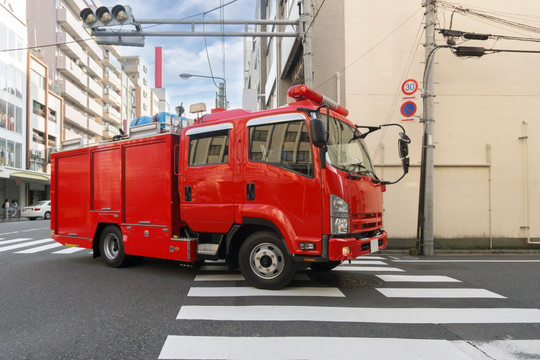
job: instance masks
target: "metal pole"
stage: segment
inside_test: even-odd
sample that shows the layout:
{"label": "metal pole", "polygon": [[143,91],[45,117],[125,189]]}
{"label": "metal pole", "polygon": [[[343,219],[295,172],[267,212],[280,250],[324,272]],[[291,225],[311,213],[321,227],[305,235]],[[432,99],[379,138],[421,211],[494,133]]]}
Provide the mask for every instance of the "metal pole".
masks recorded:
{"label": "metal pole", "polygon": [[303,0],[304,7],[303,12],[300,19],[300,24],[299,28],[302,34],[303,42],[304,75],[304,84],[309,87],[313,87],[313,70],[312,59],[313,55],[312,51],[311,26],[310,26],[313,20],[312,11],[312,4],[311,0]]}
{"label": "metal pole", "polygon": [[218,85],[219,92],[218,93],[219,104],[218,106],[223,109],[225,109],[227,108],[226,101],[225,88],[225,84],[222,82],[221,81]]}
{"label": "metal pole", "polygon": [[423,95],[424,111],[424,132],[422,173],[424,177],[421,182],[424,188],[420,190],[423,195],[423,211],[420,245],[421,245],[421,253],[428,256],[433,255],[434,245],[434,213],[433,209],[434,197],[434,140],[433,142],[434,128],[433,110],[434,102],[434,75],[433,64],[429,62],[433,60],[432,56],[436,47],[435,40],[436,10],[436,0],[423,0],[423,3],[426,8],[425,43],[426,73],[424,79],[424,91]]}

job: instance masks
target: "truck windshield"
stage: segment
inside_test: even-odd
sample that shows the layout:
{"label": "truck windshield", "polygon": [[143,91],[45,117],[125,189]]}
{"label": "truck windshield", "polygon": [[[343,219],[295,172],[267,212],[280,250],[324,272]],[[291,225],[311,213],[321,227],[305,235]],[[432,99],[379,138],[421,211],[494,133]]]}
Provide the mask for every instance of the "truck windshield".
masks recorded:
{"label": "truck windshield", "polygon": [[328,140],[327,145],[328,151],[326,157],[327,163],[340,170],[355,174],[365,175],[369,177],[376,178],[371,160],[366,147],[364,140],[358,137],[358,130],[354,127],[333,117],[328,117],[324,114],[319,114],[320,118],[324,119],[328,135]]}

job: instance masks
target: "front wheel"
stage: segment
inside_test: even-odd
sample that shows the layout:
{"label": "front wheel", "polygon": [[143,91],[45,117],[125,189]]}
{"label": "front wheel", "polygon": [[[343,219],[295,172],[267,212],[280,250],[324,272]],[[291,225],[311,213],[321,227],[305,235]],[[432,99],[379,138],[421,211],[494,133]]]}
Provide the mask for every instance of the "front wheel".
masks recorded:
{"label": "front wheel", "polygon": [[116,268],[125,266],[131,261],[131,256],[125,254],[124,249],[123,241],[123,237],[121,231],[118,227],[113,225],[109,225],[104,229],[100,239],[100,251],[102,255],[107,266]]}
{"label": "front wheel", "polygon": [[294,276],[296,269],[293,260],[287,251],[281,240],[275,233],[267,231],[262,231],[253,234],[246,239],[242,245],[239,252],[239,267],[245,279],[250,283],[257,288],[275,290],[280,289],[288,285]]}

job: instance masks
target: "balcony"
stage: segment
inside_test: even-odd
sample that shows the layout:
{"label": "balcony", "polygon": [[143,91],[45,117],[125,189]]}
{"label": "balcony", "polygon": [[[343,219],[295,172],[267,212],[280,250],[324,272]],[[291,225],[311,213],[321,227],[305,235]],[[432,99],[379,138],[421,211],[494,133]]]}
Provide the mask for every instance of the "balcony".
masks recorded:
{"label": "balcony", "polygon": [[70,100],[79,104],[84,107],[88,106],[87,105],[87,96],[85,92],[84,92],[71,82],[67,79],[60,79],[56,81],[61,90],[61,95],[66,99]]}
{"label": "balcony", "polygon": [[126,64],[122,65],[122,70],[127,73],[134,72],[138,72],[139,67],[138,64]]}
{"label": "balcony", "polygon": [[103,69],[92,57],[88,57],[88,61],[87,63],[88,67],[87,72],[92,76],[99,79],[102,79],[103,73]]}
{"label": "balcony", "polygon": [[105,68],[105,66],[109,68],[117,74],[120,74],[122,67],[120,63],[114,56],[109,54],[110,55],[105,55],[103,59],[102,64]]}
{"label": "balcony", "polygon": [[115,90],[121,90],[121,81],[119,77],[111,71],[104,71],[103,82],[108,85],[112,87]]}
{"label": "balcony", "polygon": [[88,57],[86,53],[81,47],[78,43],[74,42],[74,40],[67,32],[63,31],[58,31],[56,34],[56,41],[57,43],[65,54],[74,59],[79,59],[81,64],[86,65],[87,59]]}
{"label": "balcony", "polygon": [[103,109],[103,119],[111,123],[116,126],[121,126],[121,114],[115,109],[110,106],[104,106]]}
{"label": "balcony", "polygon": [[80,139],[81,137],[81,135],[69,129],[65,128],[64,129],[64,141],[69,140],[76,139]]}
{"label": "balcony", "polygon": [[64,116],[65,120],[81,128],[86,130],[87,128],[88,120],[87,115],[82,113],[74,107],[71,105],[67,103],[65,103],[65,114]]}
{"label": "balcony", "polygon": [[111,89],[105,89],[103,95],[103,100],[107,103],[112,105],[115,107],[120,107],[121,105],[121,97],[116,92]]}
{"label": "balcony", "polygon": [[31,116],[31,125],[32,129],[34,129],[40,131],[41,133],[45,133],[45,119],[41,116],[37,115],[34,113],[32,113]]}
{"label": "balcony", "polygon": [[76,85],[86,87],[87,83],[87,75],[78,65],[65,55],[61,55],[56,58],[57,63],[57,67],[64,77],[68,78],[73,81]]}
{"label": "balcony", "polygon": [[75,18],[75,17],[68,9],[61,7],[56,9],[57,20],[60,24],[74,39],[79,40],[84,40],[90,37],[87,31],[82,27],[82,23],[80,19]]}
{"label": "balcony", "polygon": [[93,99],[89,97],[88,100],[88,111],[94,116],[102,117],[103,115],[103,107],[99,104]]}
{"label": "balcony", "polygon": [[88,122],[88,130],[92,133],[97,136],[102,136],[103,128],[102,124],[98,123],[94,120],[89,119]]}
{"label": "balcony", "polygon": [[58,127],[56,122],[50,121],[48,121],[47,128],[47,132],[50,136],[51,135],[57,136],[58,135],[57,130],[58,132]]}
{"label": "balcony", "polygon": [[103,90],[102,86],[90,77],[88,77],[87,83],[85,87],[86,91],[87,91],[89,96],[93,98],[101,98],[103,94]]}

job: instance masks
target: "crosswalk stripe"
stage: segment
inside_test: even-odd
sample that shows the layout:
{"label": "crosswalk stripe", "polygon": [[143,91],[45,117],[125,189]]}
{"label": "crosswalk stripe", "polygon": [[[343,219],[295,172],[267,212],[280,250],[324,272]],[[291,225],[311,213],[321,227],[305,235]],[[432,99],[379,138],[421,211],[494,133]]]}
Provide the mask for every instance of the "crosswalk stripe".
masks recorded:
{"label": "crosswalk stripe", "polygon": [[[244,281],[245,279],[242,274],[199,274],[195,277],[194,281]],[[300,281],[307,281],[312,280],[305,274],[296,274],[293,280]]]}
{"label": "crosswalk stripe", "polygon": [[419,275],[375,275],[385,282],[460,282],[462,281],[446,276]]}
{"label": "crosswalk stripe", "polygon": [[250,360],[255,359],[262,360],[313,359],[317,360],[328,359],[353,360],[362,359],[398,359],[403,360],[432,359],[435,353],[438,360],[470,360],[471,358],[462,351],[462,347],[451,341],[434,339],[420,339],[329,337],[253,337],[175,336],[171,335],[167,337],[158,359],[227,359]]}
{"label": "crosswalk stripe", "polygon": [[300,288],[288,287],[278,291],[272,290],[259,289],[251,287],[192,287],[189,291],[187,297],[229,297],[270,296],[295,296],[328,297],[346,297],[338,288],[320,287],[298,287]]}
{"label": "crosswalk stripe", "polygon": [[49,238],[48,239],[36,240],[37,241],[26,242],[21,244],[17,244],[8,246],[0,247],[0,252],[7,251],[20,248],[27,247],[53,241],[55,241]]}
{"label": "crosswalk stripe", "polygon": [[200,271],[224,271],[229,270],[229,267],[226,265],[205,265],[200,268]]}
{"label": "crosswalk stripe", "polygon": [[484,289],[458,288],[436,288],[432,289],[422,288],[377,288],[376,290],[378,291],[388,298],[493,298],[506,299],[506,297]]}
{"label": "crosswalk stripe", "polygon": [[39,252],[44,251],[58,247],[62,246],[62,244],[58,243],[52,243],[54,244],[49,244],[34,248],[24,250],[16,252],[16,253],[21,254],[31,254]]}
{"label": "crosswalk stripe", "polygon": [[342,265],[337,267],[332,271],[342,271],[373,272],[404,272],[404,270],[397,268],[393,267],[371,266],[364,266],[346,265]]}
{"label": "crosswalk stripe", "polygon": [[0,241],[0,246],[1,246],[14,243],[30,240],[32,240],[32,238],[19,238],[15,239],[8,240],[2,241]]}
{"label": "crosswalk stripe", "polygon": [[182,306],[177,316],[177,320],[206,320],[229,321],[308,321],[331,322],[376,323],[399,324],[486,324],[509,323],[540,323],[540,310],[528,308],[366,308],[342,307],[292,306]]}
{"label": "crosswalk stripe", "polygon": [[[389,265],[385,262],[380,260],[360,260],[354,259],[356,260],[351,260],[351,265],[382,265],[384,266]],[[346,262],[343,264],[347,264]]]}
{"label": "crosswalk stripe", "polygon": [[63,249],[55,252],[52,253],[54,254],[70,254],[84,250],[88,250],[86,248],[76,247],[67,247]]}
{"label": "crosswalk stripe", "polygon": [[385,258],[384,257],[367,255],[368,256],[363,256],[350,260],[353,262],[358,262],[374,260],[389,260]]}

